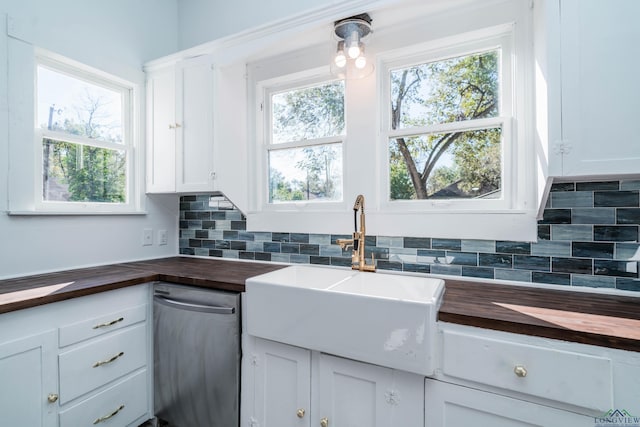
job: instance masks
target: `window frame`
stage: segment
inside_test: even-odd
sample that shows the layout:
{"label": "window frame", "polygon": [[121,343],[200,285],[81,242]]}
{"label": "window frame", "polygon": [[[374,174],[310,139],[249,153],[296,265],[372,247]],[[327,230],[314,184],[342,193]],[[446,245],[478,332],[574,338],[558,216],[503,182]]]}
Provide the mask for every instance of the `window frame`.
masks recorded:
{"label": "window frame", "polygon": [[[279,143],[272,143],[272,133],[273,125],[272,121],[271,100],[272,95],[297,89],[301,89],[342,80],[330,74],[327,67],[319,67],[262,80],[256,81],[256,91],[258,103],[256,117],[258,157],[257,190],[258,205],[262,211],[271,212],[302,209],[316,211],[334,211],[343,209],[345,205],[345,190],[346,154],[345,145],[347,138],[347,113],[346,80],[344,84],[344,119],[345,125],[343,135]],[[286,149],[329,145],[339,143],[342,159],[341,173],[342,177],[342,198],[338,200],[307,200],[275,202],[270,202],[269,152]]]}
{"label": "window frame", "polygon": [[[138,86],[131,82],[97,69],[43,49],[36,48],[34,64],[34,178],[34,208],[36,212],[62,214],[120,214],[141,213],[139,165],[136,160],[139,142],[139,138],[135,129],[137,125],[136,117],[138,90]],[[38,87],[38,70],[40,66],[60,74],[118,92],[122,95],[122,143],[114,143],[59,131],[39,128],[37,113]],[[44,138],[85,146],[124,151],[125,159],[125,203],[77,201],[47,201],[43,199],[43,151],[42,146]]]}
{"label": "window frame", "polygon": [[[379,193],[381,210],[392,213],[431,212],[510,212],[519,205],[516,199],[517,161],[517,138],[513,131],[516,119],[515,98],[518,92],[515,65],[514,27],[511,23],[453,37],[416,44],[404,48],[386,52],[378,57],[379,101],[380,136]],[[502,127],[501,160],[502,167],[501,186],[502,194],[500,199],[436,199],[414,200],[390,200],[389,151],[390,139],[400,136],[413,136],[483,129],[487,129],[493,127]],[[499,77],[500,76],[499,115],[491,118],[470,120],[391,130],[391,82],[390,73],[395,70],[441,60],[490,51],[500,49]]]}

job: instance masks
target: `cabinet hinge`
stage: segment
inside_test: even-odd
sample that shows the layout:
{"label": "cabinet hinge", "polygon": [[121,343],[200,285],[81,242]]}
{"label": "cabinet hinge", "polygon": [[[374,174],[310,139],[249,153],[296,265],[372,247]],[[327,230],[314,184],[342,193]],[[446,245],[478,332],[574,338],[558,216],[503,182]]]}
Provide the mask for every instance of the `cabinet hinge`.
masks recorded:
{"label": "cabinet hinge", "polygon": [[554,150],[555,154],[562,155],[566,155],[570,154],[572,147],[568,140],[563,140],[559,141],[554,142]]}

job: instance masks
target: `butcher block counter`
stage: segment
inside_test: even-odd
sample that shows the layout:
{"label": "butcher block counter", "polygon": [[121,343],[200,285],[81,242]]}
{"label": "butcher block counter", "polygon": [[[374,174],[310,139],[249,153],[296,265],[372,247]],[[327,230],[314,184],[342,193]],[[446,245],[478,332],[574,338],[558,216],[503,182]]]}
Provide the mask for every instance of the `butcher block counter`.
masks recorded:
{"label": "butcher block counter", "polygon": [[[437,318],[441,321],[497,330],[633,351],[640,351],[640,297],[548,289],[524,286],[446,279],[444,299]],[[0,313],[13,311],[77,297],[157,280],[208,288],[242,292],[247,278],[286,267],[274,264],[187,257],[171,257],[159,259],[64,271],[4,280],[0,280]]]}

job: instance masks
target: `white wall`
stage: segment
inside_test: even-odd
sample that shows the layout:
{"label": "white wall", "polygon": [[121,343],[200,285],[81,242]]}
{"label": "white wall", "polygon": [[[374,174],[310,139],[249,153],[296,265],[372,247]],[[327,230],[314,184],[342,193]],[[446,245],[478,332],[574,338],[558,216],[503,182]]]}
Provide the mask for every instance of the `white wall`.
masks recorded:
{"label": "white wall", "polygon": [[[533,144],[519,144],[514,158],[518,159],[518,181],[514,193],[512,209],[480,214],[476,211],[455,211],[442,204],[428,212],[395,210],[381,195],[381,171],[385,171],[383,144],[373,144],[379,137],[378,86],[381,77],[373,74],[361,80],[347,83],[346,98],[359,100],[354,110],[348,112],[350,130],[345,147],[344,204],[329,207],[305,206],[284,208],[276,211],[263,208],[256,191],[261,191],[259,163],[255,157],[262,155],[254,131],[258,107],[251,105],[256,82],[317,67],[326,66],[331,55],[330,38],[333,19],[338,17],[321,14],[322,19],[307,22],[304,18],[298,18],[285,28],[295,33],[284,38],[280,26],[277,33],[260,38],[261,50],[246,51],[246,58],[236,58],[237,63],[219,68],[221,85],[216,98],[218,115],[216,135],[216,159],[224,159],[224,163],[216,165],[219,189],[233,201],[247,216],[249,230],[257,231],[341,233],[350,231],[353,218],[350,207],[357,194],[364,194],[367,199],[367,226],[370,233],[375,235],[535,241],[537,231],[533,160]],[[376,7],[372,1],[367,6],[374,22],[374,35],[367,52],[384,56],[411,44],[431,42],[430,47],[437,46],[439,40],[471,31],[482,31],[486,28],[506,26],[514,22],[518,56],[517,61],[519,125],[517,129],[518,141],[530,141],[532,113],[526,103],[530,79],[529,36],[530,14],[526,3],[518,1],[493,1],[457,2],[468,7],[460,10],[442,1],[388,0],[387,4]],[[242,76],[244,62],[248,63],[248,87]],[[245,164],[246,171],[237,166]],[[242,50],[234,45],[234,51]]]}
{"label": "white wall", "polygon": [[179,8],[178,15],[179,21],[179,49],[185,49],[219,38],[259,26],[307,11],[334,4],[346,4],[353,3],[358,0],[271,0],[267,1],[245,0],[178,0]]}
{"label": "white wall", "polygon": [[[9,121],[7,63],[12,64],[12,58],[8,56],[7,22],[12,35],[35,46],[44,48],[144,86],[143,62],[177,51],[177,0],[113,0],[106,2],[94,0],[77,1],[71,0],[24,0],[18,1],[0,0],[0,278],[10,277],[41,272],[172,255],[177,253],[177,236],[178,204],[177,196],[155,196],[146,198],[146,215],[125,216],[10,216],[6,214],[8,208],[9,156],[10,143],[20,145],[21,141],[9,141]],[[143,228],[168,229],[169,244],[165,246],[141,246]],[[21,165],[10,164],[14,170]]]}

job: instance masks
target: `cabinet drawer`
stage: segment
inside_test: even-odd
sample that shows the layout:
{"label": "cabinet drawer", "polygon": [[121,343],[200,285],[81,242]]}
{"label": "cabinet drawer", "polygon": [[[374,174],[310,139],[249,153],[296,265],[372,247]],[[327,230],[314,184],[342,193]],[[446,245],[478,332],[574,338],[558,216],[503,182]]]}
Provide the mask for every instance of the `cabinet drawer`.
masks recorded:
{"label": "cabinet drawer", "polygon": [[147,316],[147,305],[140,305],[127,309],[102,315],[75,323],[65,325],[59,328],[59,346],[62,347],[105,334],[145,320]]}
{"label": "cabinet drawer", "polygon": [[147,345],[146,324],[140,324],[131,328],[107,335],[103,338],[92,341],[85,345],[59,355],[59,371],[60,399],[63,404],[85,393],[110,382],[136,369],[145,365],[147,356],[146,351]]}
{"label": "cabinet drawer", "polygon": [[543,398],[598,411],[603,413],[613,407],[612,374],[611,362],[608,358],[544,347],[482,337],[444,330],[443,335],[443,373],[450,376]]}
{"label": "cabinet drawer", "polygon": [[147,370],[142,370],[126,380],[122,381],[90,398],[59,412],[60,427],[69,427],[101,425],[113,427],[127,426],[147,413],[148,404],[147,397]]}

